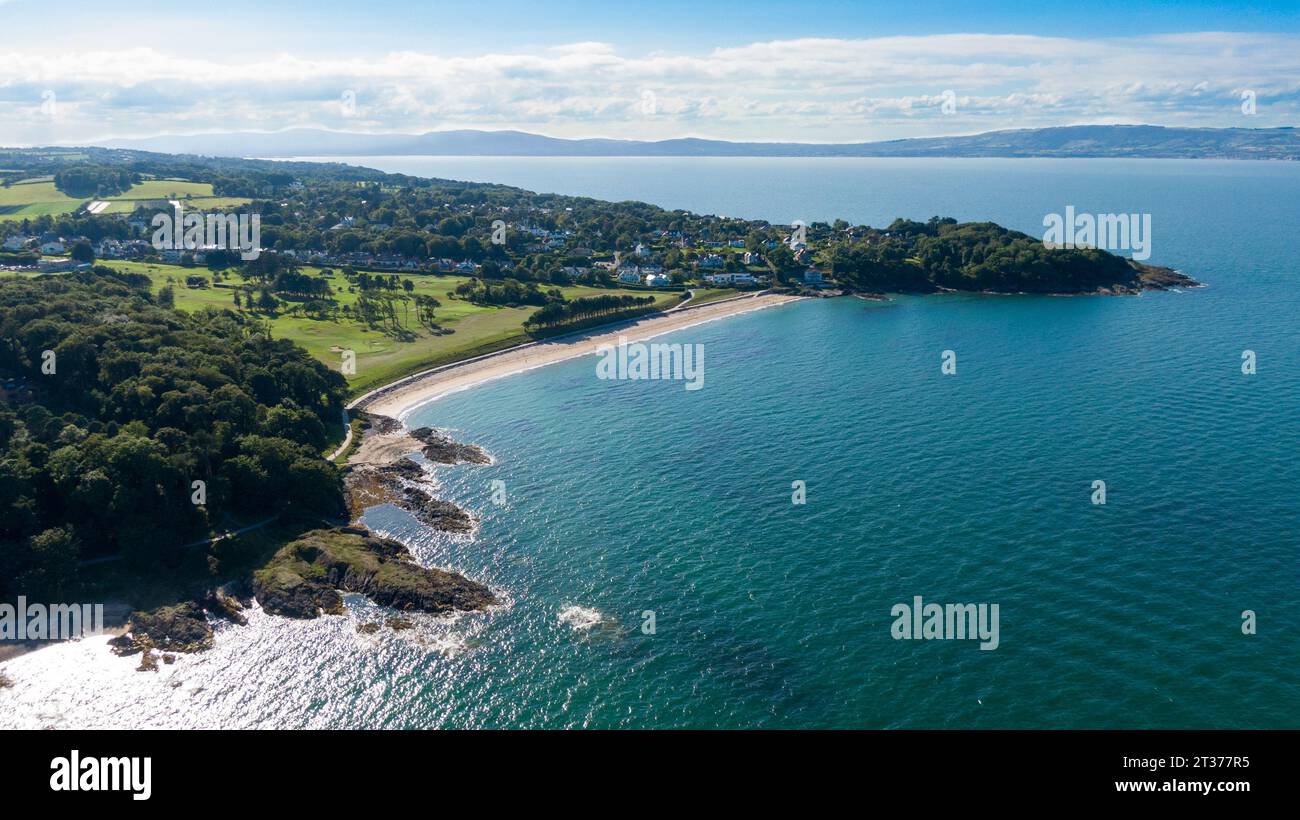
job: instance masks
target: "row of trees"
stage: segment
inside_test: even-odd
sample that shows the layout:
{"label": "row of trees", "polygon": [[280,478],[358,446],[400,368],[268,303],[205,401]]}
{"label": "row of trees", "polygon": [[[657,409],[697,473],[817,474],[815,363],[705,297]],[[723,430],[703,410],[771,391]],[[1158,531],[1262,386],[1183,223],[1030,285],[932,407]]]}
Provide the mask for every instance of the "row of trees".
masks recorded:
{"label": "row of trees", "polygon": [[534,312],[527,321],[526,327],[530,329],[551,329],[567,325],[577,325],[597,319],[611,319],[628,312],[647,308],[655,302],[655,296],[640,297],[627,294],[602,294],[597,296],[583,297],[567,302],[553,302]]}

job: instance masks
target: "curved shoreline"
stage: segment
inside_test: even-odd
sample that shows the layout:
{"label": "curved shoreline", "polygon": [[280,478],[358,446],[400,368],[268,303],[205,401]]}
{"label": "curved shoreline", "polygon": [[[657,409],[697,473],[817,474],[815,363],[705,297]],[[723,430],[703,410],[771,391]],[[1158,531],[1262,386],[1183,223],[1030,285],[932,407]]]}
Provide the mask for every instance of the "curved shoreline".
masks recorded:
{"label": "curved shoreline", "polygon": [[567,336],[529,343],[410,375],[364,394],[347,405],[349,410],[362,409],[372,413],[403,419],[416,409],[446,395],[490,381],[596,352],[601,345],[616,344],[620,335],[630,341],[641,341],[708,322],[798,300],[804,297],[765,293],[711,302],[605,326]]}

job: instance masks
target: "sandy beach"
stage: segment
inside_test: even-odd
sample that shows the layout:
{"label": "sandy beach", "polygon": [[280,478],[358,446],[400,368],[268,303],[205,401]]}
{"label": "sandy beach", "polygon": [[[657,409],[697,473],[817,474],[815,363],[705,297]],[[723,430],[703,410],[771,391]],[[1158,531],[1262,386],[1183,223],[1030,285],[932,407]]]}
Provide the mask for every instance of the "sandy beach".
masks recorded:
{"label": "sandy beach", "polygon": [[[524,345],[411,376],[358,398],[349,406],[398,419],[415,408],[449,393],[460,391],[481,383],[577,357],[595,353],[601,345],[617,344],[620,335],[632,343],[704,323],[797,300],[802,297],[774,294],[762,294],[689,307],[575,335]],[[353,463],[383,460],[363,443],[351,459]]]}

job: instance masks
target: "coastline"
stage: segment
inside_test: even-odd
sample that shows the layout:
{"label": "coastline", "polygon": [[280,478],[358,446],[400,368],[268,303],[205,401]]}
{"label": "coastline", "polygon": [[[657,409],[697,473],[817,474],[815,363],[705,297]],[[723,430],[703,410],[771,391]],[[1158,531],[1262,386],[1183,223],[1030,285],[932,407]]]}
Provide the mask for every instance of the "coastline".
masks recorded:
{"label": "coastline", "polygon": [[[620,336],[631,342],[644,340],[704,323],[799,300],[806,297],[767,293],[706,303],[694,307],[686,305],[669,313],[657,314],[576,334],[526,344],[405,377],[355,399],[348,406],[348,410],[360,410],[402,420],[414,410],[448,394],[470,388],[479,384],[596,352],[603,345],[616,344]],[[348,463],[371,460],[365,455],[367,437],[363,435],[360,446],[353,453]]]}

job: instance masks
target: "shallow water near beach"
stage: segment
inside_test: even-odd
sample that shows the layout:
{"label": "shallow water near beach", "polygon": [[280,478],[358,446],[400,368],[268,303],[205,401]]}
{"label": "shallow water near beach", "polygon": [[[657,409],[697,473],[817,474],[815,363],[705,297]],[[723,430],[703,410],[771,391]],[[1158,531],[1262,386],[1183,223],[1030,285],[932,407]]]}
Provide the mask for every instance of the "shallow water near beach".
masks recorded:
{"label": "shallow water near beach", "polygon": [[[479,727],[1300,727],[1300,458],[1300,295],[1294,231],[1300,222],[1300,166],[1257,163],[911,161],[905,174],[840,164],[838,174],[797,173],[772,163],[768,204],[749,196],[754,176],[719,160],[703,179],[732,181],[738,199],[708,209],[754,217],[886,221],[875,214],[988,219],[1039,234],[1042,215],[1065,208],[1153,213],[1153,262],[1177,267],[1210,287],[1124,298],[942,296],[804,301],[693,327],[656,340],[704,345],[704,389],[687,391],[682,382],[598,380],[593,357],[575,359],[450,395],[413,412],[406,423],[441,427],[493,454],[492,465],[436,468],[441,493],[482,519],[472,538],[434,534],[392,507],[370,510],[366,523],[407,542],[421,561],[458,570],[502,592],[499,609],[450,619],[414,616],[415,629],[359,636],[355,627],[384,613],[355,595],[345,616],[300,623],[254,612],[248,628],[219,627],[216,648],[146,674],[93,639],[41,650],[2,665],[15,687],[0,691],[0,726]],[[976,641],[893,640],[891,607],[920,595],[927,602],[998,603],[1001,645],[983,652]],[[680,207],[702,208],[722,194],[682,173]],[[781,196],[828,204],[822,212],[788,213]],[[940,352],[957,351],[957,375],[940,375]],[[1241,374],[1242,350],[1257,351],[1258,374]],[[1258,635],[1242,635],[1242,610],[1257,613]],[[1107,504],[1091,504],[1093,480],[1107,482]],[[806,504],[791,504],[793,481],[806,481]],[[504,481],[505,504],[493,503],[493,481]]]}

